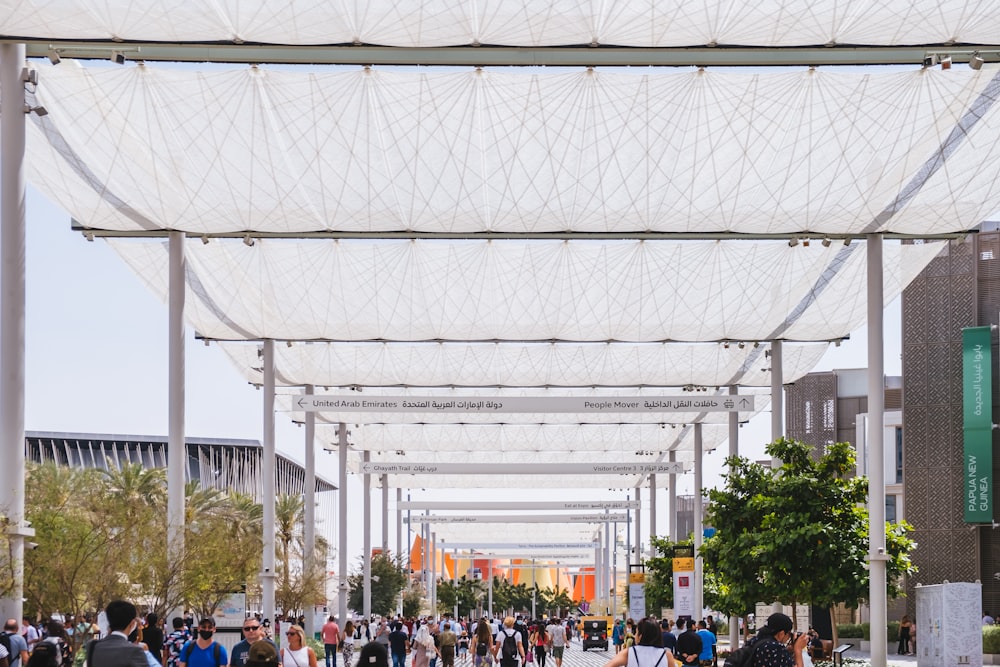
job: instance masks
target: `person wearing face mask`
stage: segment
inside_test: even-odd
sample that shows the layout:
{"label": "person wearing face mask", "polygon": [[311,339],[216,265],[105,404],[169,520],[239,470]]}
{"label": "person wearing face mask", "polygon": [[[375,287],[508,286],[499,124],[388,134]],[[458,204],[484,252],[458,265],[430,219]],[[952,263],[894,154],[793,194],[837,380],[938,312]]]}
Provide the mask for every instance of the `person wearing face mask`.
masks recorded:
{"label": "person wearing face mask", "polygon": [[138,630],[138,614],[135,606],[126,600],[116,600],[109,603],[105,611],[110,635],[100,640],[93,640],[86,645],[85,654],[85,665],[92,667],[148,667],[148,663],[143,649],[129,641],[129,635]]}
{"label": "person wearing face mask", "polygon": [[197,639],[186,644],[182,650],[179,660],[179,667],[226,667],[228,660],[226,649],[213,639],[216,627],[214,619],[207,617],[198,622]]}

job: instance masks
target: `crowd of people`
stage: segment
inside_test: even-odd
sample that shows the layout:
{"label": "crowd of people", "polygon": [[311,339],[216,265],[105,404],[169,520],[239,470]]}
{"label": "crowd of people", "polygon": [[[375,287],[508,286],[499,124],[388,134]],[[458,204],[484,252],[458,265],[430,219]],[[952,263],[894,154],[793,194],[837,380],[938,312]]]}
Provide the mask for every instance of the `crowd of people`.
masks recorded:
{"label": "crowd of people", "polygon": [[[517,615],[500,619],[484,617],[474,621],[445,614],[442,618],[390,618],[349,620],[341,627],[331,615],[320,631],[323,649],[317,652],[307,644],[303,618],[279,619],[284,639],[280,648],[274,643],[268,622],[252,615],[242,623],[243,639],[229,651],[215,638],[216,624],[212,617],[204,617],[195,626],[193,617],[173,617],[169,634],[155,613],[140,617],[134,604],[119,599],[106,607],[107,633],[104,637],[92,617],[34,624],[28,619],[7,619],[0,644],[0,667],[71,667],[80,650],[88,667],[318,667],[322,660],[326,667],[345,667],[405,667],[445,667],[528,667],[562,667],[564,654],[577,630],[573,619],[531,619]],[[698,621],[648,618],[615,622],[611,632],[614,656],[605,667],[718,667],[716,627],[711,616]],[[776,612],[746,645],[751,652],[745,667],[809,667],[809,656],[815,633],[793,634],[791,618]]]}
{"label": "crowd of people", "polygon": [[[495,662],[504,667],[512,667],[511,661],[516,659],[516,663],[537,662],[540,667],[546,667],[546,659],[551,656],[555,667],[561,667],[563,652],[574,632],[574,622],[570,619],[528,619],[519,615],[505,618],[502,622],[497,619],[484,617],[476,622],[446,614],[441,618],[386,618],[371,622],[367,620],[348,621],[342,629],[332,615],[320,630],[326,667],[337,667],[337,655],[341,656],[343,667],[352,667],[354,652],[371,644],[382,646],[393,667],[404,667],[408,658],[412,660],[411,667],[485,667]],[[361,660],[357,667],[372,667]]]}

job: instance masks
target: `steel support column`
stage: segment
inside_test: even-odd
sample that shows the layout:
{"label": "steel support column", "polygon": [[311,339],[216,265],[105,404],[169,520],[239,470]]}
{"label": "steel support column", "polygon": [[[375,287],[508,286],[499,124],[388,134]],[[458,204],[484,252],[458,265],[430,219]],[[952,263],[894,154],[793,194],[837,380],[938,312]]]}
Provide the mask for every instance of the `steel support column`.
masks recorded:
{"label": "steel support column", "polygon": [[[303,534],[304,549],[303,560],[303,569],[309,579],[319,571],[315,558],[316,552],[315,520],[316,508],[315,490],[316,486],[315,459],[315,421],[316,413],[310,411],[305,413],[304,438],[304,453],[305,471],[304,475],[303,512],[304,527]],[[315,615],[311,609],[305,609],[305,629],[307,637],[312,637],[317,630],[315,626]],[[306,395],[311,395],[315,392],[313,385],[306,385],[304,391]],[[325,571],[325,562],[322,569]],[[339,619],[342,624],[343,619]]]}
{"label": "steel support column", "polygon": [[388,555],[389,551],[389,498],[388,477],[387,473],[380,476],[382,509],[381,514],[381,548],[383,554]]}
{"label": "steel support column", "polygon": [[699,422],[694,424],[694,503],[693,507],[694,521],[695,578],[694,587],[694,594],[695,620],[702,618],[704,594],[703,590],[704,576],[704,564],[699,552],[703,542],[703,505],[701,501],[701,495],[703,483],[703,457],[704,459],[702,424]]}
{"label": "steel support column", "polygon": [[24,433],[25,409],[25,315],[26,271],[25,144],[26,120],[24,112],[25,94],[22,70],[26,66],[24,44],[0,44],[0,95],[4,111],[0,116],[0,221],[0,422],[2,465],[0,469],[0,504],[7,517],[11,583],[10,593],[0,601],[4,618],[22,619],[24,539],[34,534],[25,521],[25,437]]}
{"label": "steel support column", "polygon": [[[363,486],[363,498],[362,517],[364,517],[363,526],[363,618],[371,618],[371,492],[371,475],[366,472],[362,474]],[[363,454],[363,462],[367,464],[370,460],[370,451],[365,450]],[[343,623],[345,619],[338,619]]]}
{"label": "steel support column", "polygon": [[347,425],[341,421],[338,428],[338,454],[339,468],[338,511],[338,565],[337,569],[338,585],[338,621],[342,623],[346,622],[349,590],[348,581],[347,510],[347,452],[348,444]]}
{"label": "steel support column", "polygon": [[871,652],[871,667],[885,667],[887,660],[887,633],[886,564],[884,434],[884,330],[883,242],[880,235],[874,234],[866,236],[868,296],[867,300],[868,332],[868,411],[867,430],[869,481],[869,528]]}
{"label": "steel support column", "polygon": [[650,538],[649,542],[648,555],[651,558],[656,557],[655,548],[653,539],[657,534],[657,475],[649,475],[649,507],[650,521],[649,532]]}
{"label": "steel support column", "polygon": [[[774,340],[771,344],[771,412],[771,436],[772,442],[784,436],[783,376],[783,364],[782,341]],[[772,457],[772,467],[780,467],[780,461]]]}
{"label": "steel support column", "polygon": [[[186,270],[185,239],[183,232],[171,231],[169,236],[168,303],[168,428],[167,469],[167,544],[168,562],[175,564],[183,562],[185,551],[185,463],[187,459],[185,436],[185,378],[186,372],[184,311],[186,290],[185,274]],[[180,596],[172,590],[169,600],[180,602]],[[170,616],[175,616],[184,609],[174,608]]]}
{"label": "steel support column", "polygon": [[263,427],[261,473],[262,478],[263,534],[262,571],[261,575],[262,597],[262,613],[264,618],[275,619],[275,542],[276,460],[275,437],[275,414],[274,410],[275,390],[274,340],[264,340],[263,345]]}

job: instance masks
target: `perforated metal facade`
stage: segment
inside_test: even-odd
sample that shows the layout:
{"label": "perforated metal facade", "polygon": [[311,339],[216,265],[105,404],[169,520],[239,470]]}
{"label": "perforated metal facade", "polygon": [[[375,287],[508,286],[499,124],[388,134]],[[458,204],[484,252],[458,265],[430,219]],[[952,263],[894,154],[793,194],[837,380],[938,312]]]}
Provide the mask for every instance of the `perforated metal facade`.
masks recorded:
{"label": "perforated metal facade", "polygon": [[[993,574],[1000,571],[1000,535],[990,527],[973,528],[963,522],[962,500],[963,495],[962,372],[961,339],[963,327],[997,324],[1000,307],[1000,233],[986,232],[952,243],[904,291],[902,304],[903,370],[903,417],[906,445],[904,451],[906,518],[915,528],[913,536],[919,546],[912,557],[920,572],[908,582],[908,610],[914,612],[913,586],[917,583],[933,584],[945,581],[983,581],[984,608],[1000,608],[1000,583]],[[997,393],[994,389],[994,413],[997,409]],[[993,475],[999,474],[995,460]]]}

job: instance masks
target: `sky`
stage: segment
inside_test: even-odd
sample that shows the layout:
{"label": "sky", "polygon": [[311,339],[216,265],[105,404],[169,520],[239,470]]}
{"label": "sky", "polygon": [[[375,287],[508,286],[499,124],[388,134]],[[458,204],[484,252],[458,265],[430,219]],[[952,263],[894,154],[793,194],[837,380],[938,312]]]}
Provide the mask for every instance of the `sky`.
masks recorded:
{"label": "sky", "polygon": [[[167,306],[150,292],[101,239],[90,242],[70,227],[70,216],[29,186],[27,205],[27,309],[26,332],[26,430],[106,434],[167,435]],[[188,436],[261,439],[263,393],[245,382],[220,349],[196,340],[190,327],[186,332],[186,431]],[[838,348],[831,348],[816,370],[866,367],[866,330],[862,327]],[[768,410],[741,429],[740,453],[753,459],[764,458],[763,447],[770,436],[770,414]],[[900,375],[900,312],[898,299],[886,310],[886,374]],[[281,412],[276,417],[277,450],[302,463],[304,431]],[[725,444],[705,458],[705,486],[720,485],[722,464],[728,450]],[[479,490],[415,491],[412,499],[486,499]],[[318,474],[335,483],[338,475],[335,455],[319,449],[316,456]],[[359,522],[350,522],[347,550],[352,569],[363,548]],[[360,506],[361,483],[352,476],[349,482],[349,505]],[[552,491],[541,490],[536,494],[518,491],[519,499],[551,499]],[[692,474],[678,480],[679,494],[692,493]],[[666,533],[665,509],[659,509],[659,534]],[[583,490],[570,499],[564,491],[558,498],[583,501]],[[380,541],[380,527],[373,527],[373,543]],[[659,492],[657,501],[665,508],[666,492]],[[395,547],[395,527],[390,527],[390,546]],[[377,509],[380,495],[376,492],[372,505]]]}

